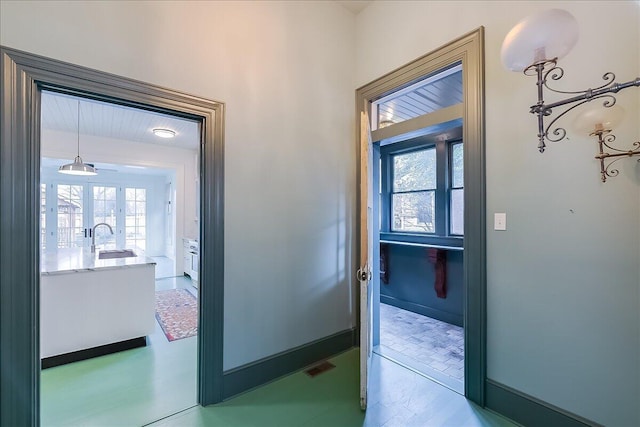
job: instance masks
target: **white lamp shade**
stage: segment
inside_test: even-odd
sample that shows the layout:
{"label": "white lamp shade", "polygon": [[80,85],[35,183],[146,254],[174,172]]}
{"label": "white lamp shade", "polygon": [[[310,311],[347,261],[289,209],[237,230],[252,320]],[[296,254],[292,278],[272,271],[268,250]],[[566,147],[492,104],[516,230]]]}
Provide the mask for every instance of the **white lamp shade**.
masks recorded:
{"label": "white lamp shade", "polygon": [[610,107],[604,107],[601,103],[597,103],[600,105],[584,109],[574,120],[572,126],[578,133],[590,135],[595,132],[604,130],[609,131],[616,127],[621,121],[624,116],[624,109],[616,104]]}
{"label": "white lamp shade", "polygon": [[88,176],[97,175],[95,168],[89,164],[85,164],[79,156],[77,156],[73,163],[66,164],[62,166],[60,166],[58,172],[63,174],[72,175]]}
{"label": "white lamp shade", "polygon": [[503,64],[508,70],[520,72],[532,64],[542,61],[562,58],[571,50],[578,40],[578,25],[576,20],[569,12],[559,9],[550,9],[527,17],[514,26],[504,39],[501,51],[501,56]]}

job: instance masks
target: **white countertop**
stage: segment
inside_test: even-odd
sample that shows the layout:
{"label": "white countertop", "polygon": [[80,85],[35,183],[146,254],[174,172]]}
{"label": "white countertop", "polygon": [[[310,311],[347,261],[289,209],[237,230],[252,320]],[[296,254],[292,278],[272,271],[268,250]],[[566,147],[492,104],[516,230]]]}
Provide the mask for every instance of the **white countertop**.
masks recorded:
{"label": "white countertop", "polygon": [[155,261],[138,251],[133,251],[141,256],[124,258],[98,259],[99,249],[93,254],[89,248],[62,248],[55,251],[49,251],[41,254],[41,267],[40,272],[42,275],[63,274],[94,271],[94,270],[132,268],[148,265],[156,265]]}

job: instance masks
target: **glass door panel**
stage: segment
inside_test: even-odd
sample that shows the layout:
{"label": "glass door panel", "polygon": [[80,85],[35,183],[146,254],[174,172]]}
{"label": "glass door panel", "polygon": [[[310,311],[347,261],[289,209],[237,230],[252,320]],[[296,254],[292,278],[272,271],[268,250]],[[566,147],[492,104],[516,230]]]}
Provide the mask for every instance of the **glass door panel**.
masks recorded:
{"label": "glass door panel", "polygon": [[104,249],[116,249],[117,217],[117,202],[116,198],[117,192],[117,187],[112,187],[93,185],[93,218],[92,225],[103,223],[109,224],[112,228],[114,234],[111,233],[108,228],[104,226],[98,227],[95,231],[95,246]]}
{"label": "glass door panel", "polygon": [[83,247],[85,243],[86,232],[84,222],[84,185],[79,185],[57,184],[57,248]]}
{"label": "glass door panel", "polygon": [[126,247],[139,249],[144,251],[146,248],[146,189],[142,188],[126,188],[125,193],[126,213],[125,211],[126,241]]}
{"label": "glass door panel", "polygon": [[41,250],[45,250],[47,246],[46,242],[47,238],[47,228],[46,224],[47,214],[47,205],[46,201],[47,197],[47,184],[41,182],[40,187],[40,240]]}
{"label": "glass door panel", "polygon": [[41,246],[42,250],[53,250],[60,248],[89,247],[92,242],[92,230],[95,225],[101,223],[109,224],[113,230],[112,235],[108,227],[101,226],[96,229],[95,242],[97,250],[128,248],[146,251],[147,207],[147,189],[137,187],[127,188],[111,183],[72,183],[55,181],[41,183],[41,205],[40,218]]}

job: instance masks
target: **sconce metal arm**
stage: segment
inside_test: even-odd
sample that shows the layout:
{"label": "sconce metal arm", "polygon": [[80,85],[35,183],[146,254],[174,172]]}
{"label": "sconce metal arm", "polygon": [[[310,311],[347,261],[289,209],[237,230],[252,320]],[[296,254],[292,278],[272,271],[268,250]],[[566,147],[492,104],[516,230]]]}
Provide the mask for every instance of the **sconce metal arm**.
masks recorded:
{"label": "sconce metal arm", "polygon": [[[545,139],[554,142],[560,142],[566,135],[566,130],[562,128],[555,128],[552,132],[553,138],[549,134],[550,129],[557,120],[576,107],[592,100],[602,98],[607,98],[603,104],[606,108],[615,105],[616,99],[612,94],[629,87],[640,87],[640,77],[625,83],[615,83],[615,75],[609,72],[604,74],[605,84],[596,88],[582,91],[569,92],[552,89],[548,85],[548,79],[559,81],[564,75],[564,70],[557,66],[557,57],[555,59],[538,62],[526,68],[523,74],[537,76],[537,83],[538,102],[530,107],[530,113],[536,114],[538,123],[538,137],[539,141],[538,148],[541,153],[545,151]],[[576,94],[574,96],[551,103],[545,104],[544,97],[544,87],[553,92],[567,94]],[[570,104],[575,104],[560,113],[545,127],[544,118],[551,115],[554,108]]]}
{"label": "sconce metal arm", "polygon": [[[614,163],[624,157],[631,157],[635,155],[640,155],[640,141],[632,143],[632,149],[627,151],[618,149],[609,145],[615,141],[615,135],[611,134],[607,131],[599,131],[591,134],[598,137],[598,144],[599,152],[594,158],[600,161],[601,177],[602,182],[606,182],[606,177],[614,177],[619,174],[619,170],[610,168]],[[604,152],[604,147],[617,152],[612,154],[613,153]],[[605,164],[605,159],[616,158],[607,164]]]}

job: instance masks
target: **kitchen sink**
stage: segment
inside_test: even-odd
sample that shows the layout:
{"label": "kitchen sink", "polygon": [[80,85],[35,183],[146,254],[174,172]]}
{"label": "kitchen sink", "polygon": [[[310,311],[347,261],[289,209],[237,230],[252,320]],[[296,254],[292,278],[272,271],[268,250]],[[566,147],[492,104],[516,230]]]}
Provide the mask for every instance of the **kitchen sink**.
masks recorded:
{"label": "kitchen sink", "polygon": [[132,257],[138,256],[130,249],[123,249],[119,250],[104,250],[99,252],[98,258],[101,259],[125,258]]}

